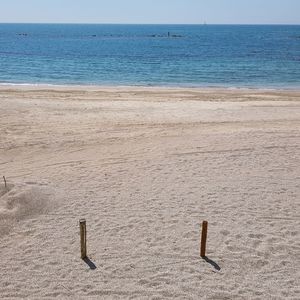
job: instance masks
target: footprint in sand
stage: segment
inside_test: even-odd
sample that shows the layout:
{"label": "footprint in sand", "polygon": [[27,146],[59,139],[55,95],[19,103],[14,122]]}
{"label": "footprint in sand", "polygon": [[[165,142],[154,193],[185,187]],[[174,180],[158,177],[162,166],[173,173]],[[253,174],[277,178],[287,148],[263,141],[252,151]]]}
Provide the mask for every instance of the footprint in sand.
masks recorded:
{"label": "footprint in sand", "polygon": [[0,236],[9,232],[10,230],[19,220],[33,216],[33,215],[45,213],[50,207],[49,203],[50,197],[52,193],[50,189],[46,186],[41,185],[33,182],[27,183],[21,183],[15,184],[9,183],[0,185]]}

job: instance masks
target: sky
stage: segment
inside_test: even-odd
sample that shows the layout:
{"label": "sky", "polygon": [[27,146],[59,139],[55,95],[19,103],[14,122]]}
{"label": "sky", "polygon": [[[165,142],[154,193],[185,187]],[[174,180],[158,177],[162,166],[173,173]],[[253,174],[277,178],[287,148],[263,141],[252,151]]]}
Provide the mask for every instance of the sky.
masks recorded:
{"label": "sky", "polygon": [[208,24],[300,24],[300,0],[0,0],[0,23],[110,23],[133,24],[202,24],[205,22]]}

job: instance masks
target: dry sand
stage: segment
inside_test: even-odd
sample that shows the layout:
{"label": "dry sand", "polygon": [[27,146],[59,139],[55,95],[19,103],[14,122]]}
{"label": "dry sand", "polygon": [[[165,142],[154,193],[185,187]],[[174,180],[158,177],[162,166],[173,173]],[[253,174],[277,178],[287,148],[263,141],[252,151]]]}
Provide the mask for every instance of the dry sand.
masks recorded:
{"label": "dry sand", "polygon": [[[0,94],[0,175],[6,175],[8,186],[0,185],[0,298],[117,299],[300,299],[300,244],[299,239],[300,207],[300,91],[287,91],[138,88],[28,87],[1,86]],[[80,218],[87,218],[89,265],[80,259],[78,222]],[[200,224],[204,219],[209,222],[208,231],[207,262],[199,257]],[[92,271],[92,263],[97,267]]]}

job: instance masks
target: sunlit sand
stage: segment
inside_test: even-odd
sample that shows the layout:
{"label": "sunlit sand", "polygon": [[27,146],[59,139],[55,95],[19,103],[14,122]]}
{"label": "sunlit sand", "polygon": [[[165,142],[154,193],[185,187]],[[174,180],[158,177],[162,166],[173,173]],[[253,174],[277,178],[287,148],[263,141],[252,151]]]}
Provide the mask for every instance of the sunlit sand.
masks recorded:
{"label": "sunlit sand", "polygon": [[[0,181],[5,175],[7,186],[0,182],[0,208],[1,298],[59,298],[98,299],[102,297],[140,299],[256,299],[299,298],[299,203],[300,185],[300,93],[296,91],[142,88],[58,87],[33,87],[1,86],[0,91]],[[87,223],[87,262],[80,258],[79,221],[83,217]],[[207,257],[204,261],[200,257],[201,222],[208,220]]]}

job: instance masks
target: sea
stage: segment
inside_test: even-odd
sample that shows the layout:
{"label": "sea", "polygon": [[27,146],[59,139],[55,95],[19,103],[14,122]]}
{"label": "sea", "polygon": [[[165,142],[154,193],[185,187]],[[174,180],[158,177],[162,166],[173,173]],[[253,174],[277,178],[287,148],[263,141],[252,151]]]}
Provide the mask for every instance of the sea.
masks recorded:
{"label": "sea", "polygon": [[266,25],[127,25],[55,24],[0,24],[0,84],[19,84],[126,86],[209,87],[244,88],[300,89],[300,26]]}

